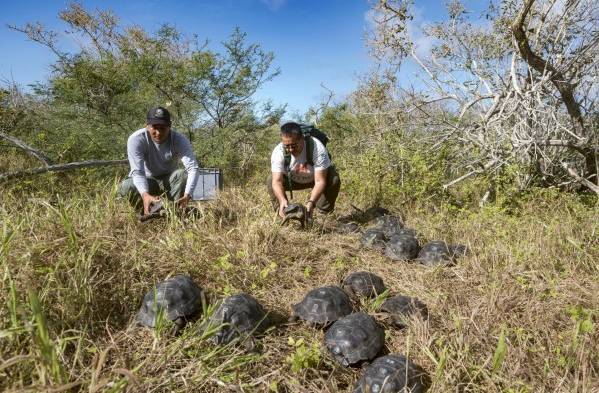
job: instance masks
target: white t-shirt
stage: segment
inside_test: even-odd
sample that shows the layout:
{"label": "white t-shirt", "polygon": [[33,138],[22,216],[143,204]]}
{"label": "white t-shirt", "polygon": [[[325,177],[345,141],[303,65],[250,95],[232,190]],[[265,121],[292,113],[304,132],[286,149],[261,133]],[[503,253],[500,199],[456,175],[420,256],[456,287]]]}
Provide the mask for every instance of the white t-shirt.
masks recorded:
{"label": "white t-shirt", "polygon": [[[313,166],[307,163],[306,146],[306,142],[304,139],[304,145],[301,153],[299,157],[295,157],[291,155],[290,167],[291,171],[291,178],[294,183],[306,184],[314,182],[314,170],[319,171],[328,169],[331,164],[328,153],[325,146],[316,138],[312,138],[313,142]],[[285,151],[282,143],[279,143],[272,152],[271,159],[271,171],[274,173],[287,173],[287,168],[285,168]]]}

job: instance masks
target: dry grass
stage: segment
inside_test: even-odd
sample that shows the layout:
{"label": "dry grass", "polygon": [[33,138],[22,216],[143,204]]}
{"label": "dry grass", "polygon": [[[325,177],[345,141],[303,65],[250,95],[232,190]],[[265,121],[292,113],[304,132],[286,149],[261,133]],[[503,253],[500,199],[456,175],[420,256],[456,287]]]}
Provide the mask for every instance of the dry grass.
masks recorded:
{"label": "dry grass", "polygon": [[[83,197],[27,197],[10,190],[3,191],[0,214],[2,225],[0,292],[4,299],[0,312],[0,389],[7,391],[37,390],[70,391],[244,391],[325,392],[349,391],[361,371],[337,367],[319,347],[324,333],[301,324],[277,326],[259,340],[259,354],[248,354],[236,346],[216,347],[198,333],[198,321],[177,338],[132,325],[144,293],[155,283],[177,273],[188,273],[215,298],[245,290],[260,300],[266,308],[283,319],[289,314],[289,307],[313,287],[336,283],[353,270],[370,270],[382,276],[393,292],[417,297],[429,305],[430,321],[414,320],[406,330],[387,329],[387,351],[407,354],[428,371],[432,378],[431,392],[599,392],[599,330],[596,325],[599,306],[599,210],[562,195],[525,202],[512,215],[491,209],[463,213],[442,208],[433,212],[415,207],[401,212],[423,240],[443,239],[468,245],[473,252],[453,267],[432,269],[416,264],[392,262],[376,252],[361,250],[357,236],[329,233],[332,217],[309,232],[279,227],[267,205],[265,189],[231,190],[225,193],[217,204],[203,206],[201,215],[184,223],[175,218],[138,224],[130,208],[107,193]],[[289,344],[289,338],[302,338],[315,366],[293,371],[287,358],[296,353],[296,359],[306,360],[300,349]],[[341,194],[340,214],[349,212],[348,196]]]}

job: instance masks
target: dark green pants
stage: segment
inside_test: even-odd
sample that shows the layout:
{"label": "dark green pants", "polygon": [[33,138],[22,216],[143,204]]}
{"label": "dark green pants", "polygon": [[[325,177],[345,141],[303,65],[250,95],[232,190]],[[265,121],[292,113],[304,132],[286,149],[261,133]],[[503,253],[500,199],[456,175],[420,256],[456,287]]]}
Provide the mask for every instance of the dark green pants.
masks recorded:
{"label": "dark green pants", "polygon": [[[152,195],[157,196],[166,193],[168,200],[176,200],[182,197],[184,193],[187,180],[187,174],[184,169],[178,169],[169,175],[167,175],[152,177],[147,177],[149,192]],[[128,199],[133,206],[138,209],[143,207],[143,201],[133,182],[133,179],[129,177],[120,183],[117,193],[118,196]]]}
{"label": "dark green pants", "polygon": [[[331,166],[327,169],[327,173],[325,190],[316,202],[316,208],[323,213],[329,213],[333,211],[335,206],[335,203],[339,193],[341,184],[339,176],[334,166]],[[285,191],[309,189],[314,187],[314,182],[305,184],[291,182],[291,190],[287,175],[284,175],[284,180],[283,180]],[[271,201],[273,207],[276,212],[279,208],[279,204],[272,187],[272,175],[270,175],[267,180],[267,188]]]}

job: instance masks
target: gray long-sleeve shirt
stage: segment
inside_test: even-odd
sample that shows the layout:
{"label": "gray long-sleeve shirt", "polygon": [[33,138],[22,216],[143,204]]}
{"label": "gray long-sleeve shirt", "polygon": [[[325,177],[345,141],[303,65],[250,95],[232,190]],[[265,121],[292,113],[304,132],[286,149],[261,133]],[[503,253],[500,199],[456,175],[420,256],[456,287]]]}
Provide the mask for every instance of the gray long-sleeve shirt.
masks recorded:
{"label": "gray long-sleeve shirt", "polygon": [[147,176],[160,176],[169,174],[175,171],[178,166],[178,159],[182,162],[187,173],[187,180],[185,190],[185,194],[191,195],[195,188],[199,166],[192,148],[191,144],[187,138],[175,130],[171,129],[169,137],[163,143],[159,144],[152,140],[145,127],[136,131],[128,138],[127,145],[127,152],[131,170],[129,175],[140,194],[148,191],[148,187]]}

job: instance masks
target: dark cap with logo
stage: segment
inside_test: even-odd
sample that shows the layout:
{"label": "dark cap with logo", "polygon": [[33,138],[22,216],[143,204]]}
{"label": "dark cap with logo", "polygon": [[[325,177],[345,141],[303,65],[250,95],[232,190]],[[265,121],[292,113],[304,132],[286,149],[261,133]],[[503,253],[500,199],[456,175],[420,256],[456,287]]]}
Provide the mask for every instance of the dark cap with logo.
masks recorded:
{"label": "dark cap with logo", "polygon": [[147,124],[156,125],[158,124],[171,126],[171,121],[170,114],[166,108],[162,107],[155,107],[151,108],[147,114]]}

